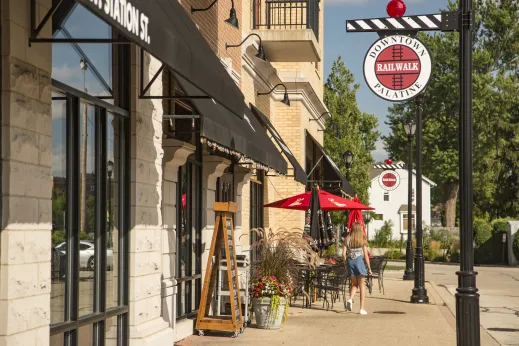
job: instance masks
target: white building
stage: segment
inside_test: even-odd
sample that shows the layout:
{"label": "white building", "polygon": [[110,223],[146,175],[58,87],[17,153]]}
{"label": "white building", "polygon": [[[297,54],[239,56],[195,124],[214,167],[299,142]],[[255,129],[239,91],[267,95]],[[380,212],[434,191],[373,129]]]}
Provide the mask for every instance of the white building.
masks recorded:
{"label": "white building", "polygon": [[[371,185],[369,189],[370,201],[370,206],[375,208],[376,218],[367,225],[367,230],[369,239],[373,239],[376,231],[382,227],[385,221],[391,220],[393,224],[392,239],[401,239],[402,235],[406,239],[407,230],[408,182],[408,172],[406,166],[402,161],[391,165],[383,164],[376,164],[372,166],[370,171]],[[437,185],[434,182],[422,175],[422,217],[424,222],[429,225],[431,224],[431,189]],[[413,227],[415,227],[415,217],[416,207],[415,203],[416,171],[413,170],[412,192],[413,202],[412,213]]]}

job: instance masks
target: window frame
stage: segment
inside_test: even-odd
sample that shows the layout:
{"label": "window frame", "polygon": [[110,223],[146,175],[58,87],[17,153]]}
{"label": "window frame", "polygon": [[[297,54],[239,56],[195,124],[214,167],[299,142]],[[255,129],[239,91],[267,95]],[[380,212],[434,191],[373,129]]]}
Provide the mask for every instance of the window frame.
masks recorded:
{"label": "window frame", "polygon": [[[176,230],[176,261],[175,280],[177,281],[176,314],[176,320],[180,320],[196,316],[199,307],[202,290],[202,178],[202,156],[203,150],[200,138],[200,120],[196,118],[194,131],[195,153],[189,156],[186,163],[178,169],[177,190],[177,206],[176,211],[177,215]],[[186,229],[189,229],[186,241],[188,245],[188,260],[186,266],[190,271],[189,275],[181,276],[181,265],[182,253],[181,242],[182,216],[182,174],[185,169],[187,172],[187,191],[193,194],[190,198],[186,195],[186,204],[187,218]],[[194,300],[192,293],[192,286],[190,290],[182,289],[182,283],[186,288],[186,283],[195,281],[195,288]],[[195,263],[192,262],[193,240],[195,249]],[[195,239],[192,239],[191,229],[195,228]],[[185,306],[184,312],[182,312],[182,298],[184,298]],[[193,176],[196,171],[195,177],[197,181],[193,181]],[[195,203],[196,210],[192,210]],[[191,273],[194,268],[194,274]]]}
{"label": "window frame", "polygon": [[[93,345],[105,345],[105,321],[117,315],[117,345],[128,345],[129,335],[125,332],[129,310],[127,286],[128,282],[128,266],[129,198],[128,193],[130,184],[129,149],[129,112],[121,108],[78,90],[61,82],[53,79],[52,84],[54,91],[65,95],[66,105],[66,197],[67,201],[65,213],[66,234],[65,245],[66,252],[65,281],[65,296],[64,321],[50,325],[50,336],[64,334],[64,345],[79,345],[79,329],[84,326],[93,325]],[[80,126],[81,112],[80,107],[82,102],[95,106],[95,132],[95,228],[94,237],[96,266],[94,272],[93,313],[79,317],[79,262],[81,241],[79,237],[80,226],[80,158]],[[106,253],[107,247],[106,230],[106,212],[107,192],[106,185],[107,169],[106,165],[107,111],[113,114],[119,123],[118,149],[119,153],[119,210],[119,228],[118,277],[120,278],[118,286],[118,306],[106,309]],[[56,97],[52,99],[63,99],[63,97]]]}

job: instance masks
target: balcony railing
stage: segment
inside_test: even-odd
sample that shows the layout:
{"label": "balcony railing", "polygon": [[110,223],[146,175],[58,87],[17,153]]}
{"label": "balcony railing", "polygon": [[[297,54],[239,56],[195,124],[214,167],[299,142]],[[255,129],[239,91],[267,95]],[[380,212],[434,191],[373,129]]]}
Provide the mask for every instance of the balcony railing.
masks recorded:
{"label": "balcony railing", "polygon": [[253,15],[253,29],[259,30],[263,29],[282,30],[305,29],[311,29],[314,33],[316,40],[319,40],[319,0],[293,0],[289,1],[283,0],[254,0]]}

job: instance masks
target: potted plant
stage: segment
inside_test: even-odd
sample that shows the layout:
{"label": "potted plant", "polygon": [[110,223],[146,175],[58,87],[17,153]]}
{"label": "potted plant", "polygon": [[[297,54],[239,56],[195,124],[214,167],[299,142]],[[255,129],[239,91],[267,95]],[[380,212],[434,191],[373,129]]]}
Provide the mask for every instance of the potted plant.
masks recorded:
{"label": "potted plant", "polygon": [[304,238],[302,229],[289,231],[279,230],[275,233],[271,232],[267,233],[261,229],[255,229],[250,231],[257,233],[259,240],[253,244],[257,258],[253,263],[253,274],[250,289],[254,314],[258,328],[267,329],[280,329],[284,323],[287,315],[290,298],[294,286],[297,282],[298,266],[303,265],[309,267],[315,267],[318,257],[309,244],[308,240]]}

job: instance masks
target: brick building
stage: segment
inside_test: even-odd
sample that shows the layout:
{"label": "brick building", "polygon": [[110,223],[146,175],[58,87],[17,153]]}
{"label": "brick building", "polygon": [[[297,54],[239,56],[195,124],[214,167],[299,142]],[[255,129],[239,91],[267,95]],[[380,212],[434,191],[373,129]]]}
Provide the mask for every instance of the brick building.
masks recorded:
{"label": "brick building", "polygon": [[[323,1],[295,0],[282,6],[263,0],[226,1],[184,0],[122,1],[92,0],[1,0],[2,94],[0,284],[0,345],[169,345],[193,333],[214,222],[213,202],[233,199],[241,206],[235,217],[235,233],[240,242],[238,250],[249,256],[252,227],[303,229],[304,214],[271,209],[263,210],[260,205],[303,192],[315,183],[335,191],[351,193],[349,185],[322,148],[324,126],[328,116],[323,101]],[[81,242],[84,223],[92,221],[94,250]],[[87,251],[94,251],[95,269],[89,271],[79,265]],[[60,239],[52,222],[60,216],[65,239]],[[266,61],[256,58],[260,47],[265,51]],[[287,93],[291,106],[282,103]],[[55,250],[58,241],[67,244]]]}

